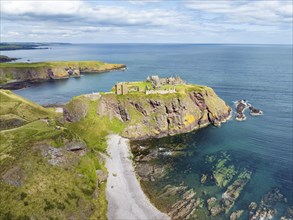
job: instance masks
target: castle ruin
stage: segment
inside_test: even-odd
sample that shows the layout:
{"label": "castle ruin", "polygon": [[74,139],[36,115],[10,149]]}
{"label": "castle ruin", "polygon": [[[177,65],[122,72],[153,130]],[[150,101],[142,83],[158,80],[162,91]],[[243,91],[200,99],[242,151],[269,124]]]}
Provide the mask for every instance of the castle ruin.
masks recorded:
{"label": "castle ruin", "polygon": [[124,83],[117,83],[115,86],[115,94],[118,95],[123,95],[128,94],[128,88],[126,84]]}
{"label": "castle ruin", "polygon": [[170,85],[177,86],[175,85],[185,84],[185,83],[179,76],[173,77],[160,78],[159,76],[155,75],[147,77],[147,82],[151,82],[154,88],[159,88],[163,85]]}

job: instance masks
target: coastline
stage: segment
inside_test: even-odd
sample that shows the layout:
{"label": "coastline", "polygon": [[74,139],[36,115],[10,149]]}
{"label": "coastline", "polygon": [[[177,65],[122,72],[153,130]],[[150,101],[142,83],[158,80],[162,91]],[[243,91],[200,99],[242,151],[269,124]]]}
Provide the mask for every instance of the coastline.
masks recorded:
{"label": "coastline", "polygon": [[108,171],[108,177],[107,181],[106,194],[108,202],[108,219],[171,219],[167,215],[161,212],[154,207],[148,199],[142,190],[136,176],[131,158],[131,153],[128,144],[129,144],[128,139],[123,138],[118,135],[112,135],[108,135],[108,139],[107,141],[108,145],[107,152],[109,156],[106,159],[106,167]]}

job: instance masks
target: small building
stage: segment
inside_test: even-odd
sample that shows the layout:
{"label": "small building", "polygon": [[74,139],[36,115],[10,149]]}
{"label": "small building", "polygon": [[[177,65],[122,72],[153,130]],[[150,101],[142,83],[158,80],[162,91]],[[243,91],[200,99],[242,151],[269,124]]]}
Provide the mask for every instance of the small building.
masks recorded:
{"label": "small building", "polygon": [[115,94],[118,95],[124,95],[128,93],[128,88],[126,84],[124,83],[117,83],[115,86]]}

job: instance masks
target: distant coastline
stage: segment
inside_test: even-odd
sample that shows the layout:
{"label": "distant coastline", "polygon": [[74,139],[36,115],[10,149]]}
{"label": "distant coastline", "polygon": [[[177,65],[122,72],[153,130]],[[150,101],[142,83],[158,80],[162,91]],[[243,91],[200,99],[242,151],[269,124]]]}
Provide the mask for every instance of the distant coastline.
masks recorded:
{"label": "distant coastline", "polygon": [[0,51],[4,51],[19,50],[26,50],[43,49],[49,49],[49,46],[57,45],[70,44],[68,43],[16,43],[18,42],[13,43],[7,42],[3,42],[5,43],[0,43]]}
{"label": "distant coastline", "polygon": [[51,80],[66,79],[72,77],[80,77],[80,73],[96,73],[107,72],[115,70],[122,70],[126,69],[126,65],[122,64],[112,64],[106,63],[99,61],[57,61],[55,62],[47,62],[25,63],[17,62],[19,63],[1,63],[0,68],[0,88],[7,89],[20,89],[28,86],[33,83],[43,82],[44,81]]}

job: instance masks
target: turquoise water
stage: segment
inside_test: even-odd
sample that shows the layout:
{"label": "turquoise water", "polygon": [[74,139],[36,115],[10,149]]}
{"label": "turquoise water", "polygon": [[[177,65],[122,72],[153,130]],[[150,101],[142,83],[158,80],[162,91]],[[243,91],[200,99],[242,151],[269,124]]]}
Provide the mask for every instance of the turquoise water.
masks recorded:
{"label": "turquoise water", "polygon": [[[288,203],[292,205],[293,191],[293,165],[292,130],[292,46],[262,45],[174,45],[115,44],[107,45],[70,45],[53,47],[49,50],[8,51],[4,54],[13,57],[22,57],[22,61],[28,60],[35,61],[60,60],[92,60],[96,59],[114,63],[125,63],[128,67],[128,72],[118,71],[109,73],[84,75],[81,78],[42,83],[28,88],[16,91],[16,93],[41,104],[67,102],[72,96],[99,91],[108,91],[117,81],[124,81],[143,80],[149,75],[157,74],[162,76],[179,75],[189,83],[202,84],[213,87],[218,95],[222,98],[232,107],[232,101],[240,99],[246,99],[256,107],[264,111],[264,115],[259,117],[250,117],[247,112],[247,120],[243,122],[232,120],[217,128],[210,126],[199,131],[183,135],[145,142],[143,144],[150,147],[157,148],[161,147],[168,148],[173,142],[186,145],[186,156],[160,158],[160,160],[172,161],[173,170],[165,177],[157,182],[161,183],[185,181],[189,187],[200,189],[199,178],[202,171],[207,168],[203,165],[203,158],[207,155],[216,153],[227,152],[232,157],[232,162],[240,168],[248,167],[253,173],[252,178],[237,201],[236,207],[246,207],[252,201],[258,202],[263,194],[267,192],[273,187],[279,187],[288,199]],[[222,193],[219,189],[217,193]]]}

